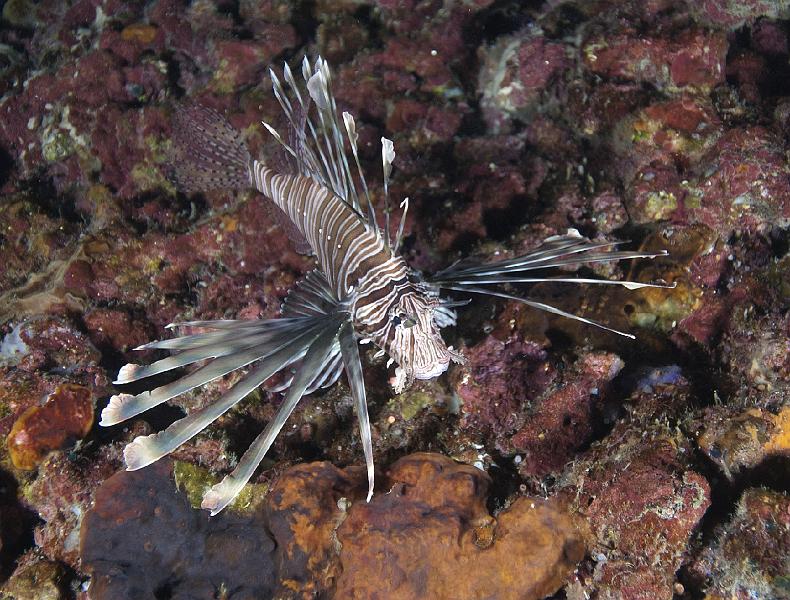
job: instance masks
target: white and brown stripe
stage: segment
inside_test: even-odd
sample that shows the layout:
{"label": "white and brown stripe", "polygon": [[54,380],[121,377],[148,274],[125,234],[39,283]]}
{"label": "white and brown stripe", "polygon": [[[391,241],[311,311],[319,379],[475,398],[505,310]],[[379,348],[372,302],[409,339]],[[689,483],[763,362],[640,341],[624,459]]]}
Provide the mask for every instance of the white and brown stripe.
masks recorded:
{"label": "white and brown stripe", "polygon": [[359,290],[361,280],[369,273],[393,260],[400,262],[405,273],[408,269],[402,259],[393,257],[391,251],[387,249],[381,236],[360,217],[349,205],[327,188],[305,175],[279,174],[258,161],[254,161],[252,167],[253,180],[257,189],[275,202],[289,217],[311,246],[331,288],[340,300],[348,299],[354,289]]}
{"label": "white and brown stripe", "polygon": [[[418,377],[441,372],[455,355],[447,350],[431,317],[435,303],[415,280],[403,258],[394,254],[385,244],[381,235],[363,220],[355,210],[326,187],[307,176],[276,173],[258,161],[252,163],[252,178],[257,189],[275,202],[290,218],[313,249],[330,288],[341,302],[346,302],[356,331],[382,348],[408,372]],[[403,313],[418,322],[413,327],[403,327],[392,317]]]}

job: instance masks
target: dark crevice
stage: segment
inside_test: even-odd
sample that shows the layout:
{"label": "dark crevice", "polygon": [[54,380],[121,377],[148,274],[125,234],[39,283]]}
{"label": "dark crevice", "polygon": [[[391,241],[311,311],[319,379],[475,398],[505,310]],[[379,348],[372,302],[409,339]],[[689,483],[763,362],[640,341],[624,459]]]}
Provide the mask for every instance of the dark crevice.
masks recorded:
{"label": "dark crevice", "polygon": [[19,184],[20,191],[25,194],[26,199],[36,206],[45,214],[53,219],[60,220],[75,224],[84,224],[85,220],[76,207],[76,197],[71,193],[67,192],[59,193],[56,188],[51,178],[41,175],[24,181]]}
{"label": "dark crevice", "polygon": [[316,11],[315,0],[303,0],[294,7],[290,23],[294,28],[301,43],[296,45],[296,51],[287,51],[287,57],[299,57],[305,50],[305,46],[315,43],[319,22],[316,16]]}
{"label": "dark crevice", "polygon": [[790,250],[790,228],[784,228],[774,227],[769,234],[769,241],[771,245],[772,253],[775,258],[781,258],[787,255]]}
{"label": "dark crevice", "polygon": [[487,472],[492,481],[486,503],[488,511],[494,515],[507,507],[509,501],[516,497],[521,489],[522,480],[511,457],[503,455],[495,451],[490,451],[492,463]]}
{"label": "dark crevice", "polygon": [[5,148],[0,147],[0,188],[6,184],[10,178],[10,177],[15,165],[13,156],[5,150]]}
{"label": "dark crevice", "polygon": [[539,0],[498,0],[487,8],[479,12],[474,21],[465,32],[465,40],[474,48],[482,43],[490,44],[495,41],[498,37],[519,31],[533,22],[535,13],[545,4]]}
{"label": "dark crevice", "polygon": [[4,470],[0,470],[0,510],[4,516],[0,524],[0,536],[3,541],[2,548],[0,548],[0,581],[6,580],[16,566],[16,561],[28,550],[34,547],[34,528],[42,522],[34,512],[20,505],[17,499],[19,495],[19,485],[14,477]]}
{"label": "dark crevice", "polygon": [[132,227],[138,235],[144,235],[151,232],[161,232],[171,234],[176,234],[189,232],[196,222],[208,214],[209,206],[206,197],[202,194],[196,194],[186,195],[180,192],[174,196],[165,195],[162,190],[154,190],[139,195],[124,204],[126,215],[126,223]]}
{"label": "dark crevice", "polygon": [[[710,506],[695,529],[696,535],[691,537],[689,555],[696,556],[703,548],[714,547],[722,528],[735,516],[738,504],[744,492],[751,488],[763,487],[786,494],[790,491],[790,462],[785,457],[775,456],[769,457],[753,468],[743,470],[735,474],[731,479],[727,478],[718,465],[714,464],[702,451],[697,450],[692,458],[692,469],[702,475],[710,485]],[[678,572],[678,579],[684,587],[686,593],[681,598],[697,600],[706,597],[702,590],[707,586],[706,582],[699,580],[698,574],[691,573],[686,562]]]}
{"label": "dark crevice", "polygon": [[541,203],[526,195],[517,195],[512,198],[508,206],[501,209],[490,209],[483,212],[483,222],[485,226],[488,239],[500,241],[505,241],[526,223],[532,222],[535,216],[541,212]]}

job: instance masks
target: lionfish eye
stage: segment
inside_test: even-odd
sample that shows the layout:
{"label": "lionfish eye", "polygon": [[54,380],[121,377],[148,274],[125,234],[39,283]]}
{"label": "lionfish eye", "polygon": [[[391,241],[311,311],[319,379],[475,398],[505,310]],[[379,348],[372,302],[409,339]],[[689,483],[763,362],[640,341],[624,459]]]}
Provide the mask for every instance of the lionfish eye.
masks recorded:
{"label": "lionfish eye", "polygon": [[417,323],[416,319],[410,315],[403,313],[392,315],[391,323],[396,326],[401,325],[405,328],[410,328],[416,325]]}

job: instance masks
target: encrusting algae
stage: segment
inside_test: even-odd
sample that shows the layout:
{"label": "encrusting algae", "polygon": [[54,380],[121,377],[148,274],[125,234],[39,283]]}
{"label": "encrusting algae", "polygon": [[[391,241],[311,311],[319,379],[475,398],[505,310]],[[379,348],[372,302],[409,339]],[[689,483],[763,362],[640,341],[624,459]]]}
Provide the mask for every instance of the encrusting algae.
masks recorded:
{"label": "encrusting algae", "polygon": [[[128,471],[149,465],[188,441],[278,372],[286,372],[285,381],[276,388],[286,394],[276,414],[242,457],[233,472],[206,492],[201,505],[215,515],[232,502],[247,484],[300,399],[315,390],[334,384],[345,370],[358,416],[368,475],[368,500],[373,493],[374,477],[371,433],[358,343],[372,343],[396,365],[394,387],[399,393],[417,379],[432,379],[444,373],[451,362],[463,362],[463,356],[445,343],[440,330],[455,323],[455,308],[466,305],[471,299],[442,298],[442,291],[487,295],[515,301],[629,337],[633,336],[544,303],[491,286],[545,282],[617,285],[630,289],[665,286],[658,284],[545,275],[546,269],[636,258],[652,258],[667,254],[616,250],[619,242],[590,240],[571,228],[565,235],[552,236],[527,254],[493,262],[462,260],[430,276],[410,267],[399,252],[409,198],[400,203],[403,213],[393,240],[390,225],[389,185],[395,153],[392,141],[381,138],[385,204],[381,220],[371,199],[359,160],[355,119],[347,112],[339,114],[331,90],[331,73],[327,63],[319,57],[312,66],[306,58],[300,71],[305,83],[300,85],[286,63],[281,80],[272,72],[273,90],[291,127],[285,137],[264,122],[290,159],[292,172],[272,169],[268,161],[253,159],[241,137],[216,111],[195,105],[176,113],[174,180],[184,192],[254,187],[274,203],[319,263],[287,296],[278,319],[194,321],[169,325],[180,333],[179,337],[145,344],[138,349],[167,349],[173,355],[148,365],[125,365],[114,383],[125,384],[190,365],[205,363],[179,380],[136,395],[124,393],[114,395],[102,413],[101,424],[109,427],[245,366],[250,370],[214,403],[193,412],[158,433],[137,438],[123,451]],[[359,190],[351,166],[352,159],[358,174]]]}

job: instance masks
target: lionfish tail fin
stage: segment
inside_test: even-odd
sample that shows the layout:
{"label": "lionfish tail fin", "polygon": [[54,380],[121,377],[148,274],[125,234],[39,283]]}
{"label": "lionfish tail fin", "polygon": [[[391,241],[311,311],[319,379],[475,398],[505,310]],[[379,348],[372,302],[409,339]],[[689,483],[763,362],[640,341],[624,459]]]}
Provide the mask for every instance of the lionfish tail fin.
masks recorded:
{"label": "lionfish tail fin", "polygon": [[176,109],[173,120],[173,154],[168,175],[178,188],[186,193],[211,191],[221,189],[243,189],[251,186],[251,157],[240,133],[231,126],[223,116],[213,109],[195,104]]}

